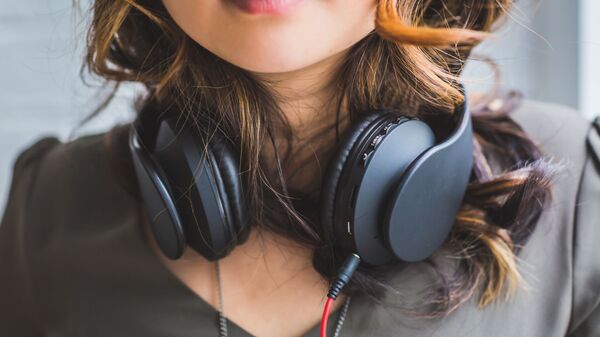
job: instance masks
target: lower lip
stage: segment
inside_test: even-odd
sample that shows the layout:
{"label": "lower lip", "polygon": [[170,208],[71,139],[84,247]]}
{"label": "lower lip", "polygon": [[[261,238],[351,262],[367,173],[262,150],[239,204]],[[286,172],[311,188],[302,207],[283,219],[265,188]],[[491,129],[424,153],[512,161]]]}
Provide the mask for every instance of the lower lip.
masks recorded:
{"label": "lower lip", "polygon": [[230,0],[236,7],[245,12],[251,14],[284,14],[288,12],[306,0]]}

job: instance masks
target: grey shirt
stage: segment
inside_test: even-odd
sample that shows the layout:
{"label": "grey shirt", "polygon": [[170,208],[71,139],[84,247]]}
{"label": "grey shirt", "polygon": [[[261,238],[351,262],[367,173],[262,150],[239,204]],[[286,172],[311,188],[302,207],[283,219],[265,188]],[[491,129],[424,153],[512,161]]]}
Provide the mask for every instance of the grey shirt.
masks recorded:
{"label": "grey shirt", "polygon": [[[37,336],[60,337],[179,337],[218,336],[216,311],[170,272],[152,251],[141,224],[141,210],[135,198],[119,183],[109,162],[105,144],[105,134],[97,134],[62,143],[51,137],[43,138],[22,152],[14,164],[14,173],[7,206],[0,227],[0,337],[28,337]],[[499,301],[482,310],[477,308],[475,297],[449,316],[434,320],[423,320],[407,316],[392,307],[430,284],[432,277],[422,263],[412,264],[389,281],[396,289],[387,293],[384,299],[389,305],[378,305],[362,297],[353,299],[341,336],[488,336],[517,337],[600,336],[600,153],[600,136],[591,123],[581,118],[576,112],[558,106],[528,102],[514,113],[514,118],[548,154],[565,165],[553,186],[554,200],[544,212],[536,230],[520,255],[519,266],[529,287],[518,291],[511,301]],[[230,337],[251,336],[241,328],[230,322]],[[316,325],[305,337],[320,336]],[[337,312],[330,320],[330,329],[336,321]],[[441,251],[437,256],[443,261],[445,255]]]}

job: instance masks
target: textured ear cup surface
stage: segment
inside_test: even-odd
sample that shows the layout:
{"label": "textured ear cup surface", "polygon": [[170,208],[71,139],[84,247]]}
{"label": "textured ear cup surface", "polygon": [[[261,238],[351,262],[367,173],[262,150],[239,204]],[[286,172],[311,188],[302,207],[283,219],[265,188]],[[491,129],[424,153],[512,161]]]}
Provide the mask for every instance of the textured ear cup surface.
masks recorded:
{"label": "textured ear cup surface", "polygon": [[247,238],[249,223],[247,206],[244,198],[243,183],[241,179],[239,161],[236,153],[232,150],[231,146],[224,137],[217,133],[211,138],[209,148],[212,155],[212,159],[217,170],[215,176],[218,181],[217,185],[221,186],[220,191],[225,205],[228,229],[230,232],[231,242],[230,246],[225,250],[228,252],[237,244],[243,243]]}
{"label": "textured ear cup surface", "polygon": [[352,150],[356,144],[363,136],[366,129],[377,119],[381,117],[381,112],[376,112],[366,116],[358,122],[354,124],[341,141],[336,150],[328,165],[321,191],[321,219],[322,225],[329,229],[333,230],[334,207],[335,203],[336,193],[342,172],[347,165],[346,164],[348,158]]}
{"label": "textured ear cup surface", "polygon": [[186,243],[183,226],[173,200],[173,195],[163,172],[157,167],[149,154],[143,146],[136,132],[132,127],[129,137],[129,146],[131,151],[136,175],[138,183],[153,234],[161,251],[170,259],[178,259],[183,253]]}

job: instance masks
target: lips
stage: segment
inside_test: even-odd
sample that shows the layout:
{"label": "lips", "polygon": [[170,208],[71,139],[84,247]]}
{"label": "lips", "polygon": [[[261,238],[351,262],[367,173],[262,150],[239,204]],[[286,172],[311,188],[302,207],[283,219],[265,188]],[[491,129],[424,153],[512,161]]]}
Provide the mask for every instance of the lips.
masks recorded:
{"label": "lips", "polygon": [[238,8],[243,11],[250,14],[284,14],[306,0],[228,0],[232,3]]}

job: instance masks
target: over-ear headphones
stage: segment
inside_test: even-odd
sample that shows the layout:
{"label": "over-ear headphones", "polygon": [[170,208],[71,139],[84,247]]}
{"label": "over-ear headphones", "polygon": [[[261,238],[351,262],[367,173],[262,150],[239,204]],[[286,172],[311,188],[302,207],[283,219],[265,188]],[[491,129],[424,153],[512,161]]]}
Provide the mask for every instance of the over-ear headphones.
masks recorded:
{"label": "over-ear headphones", "polygon": [[[397,111],[382,109],[374,111],[352,126],[339,146],[327,169],[321,194],[321,222],[332,229],[336,243],[349,251],[358,254],[363,261],[372,265],[380,265],[399,260],[411,262],[425,259],[434,253],[447,238],[463,199],[470,176],[472,165],[472,126],[468,104],[466,100],[456,111],[458,121],[449,136],[437,143],[431,128],[423,121],[401,115]],[[163,253],[171,259],[179,258],[187,244],[211,261],[225,256],[238,244],[245,240],[250,225],[237,154],[224,136],[217,133],[206,144],[191,127],[177,125],[175,117],[161,117],[147,104],[132,124],[129,137],[129,144],[140,189],[156,240]]]}

